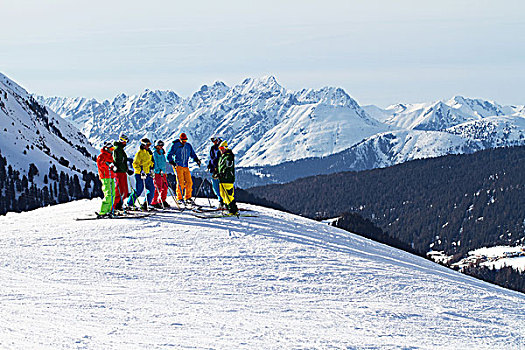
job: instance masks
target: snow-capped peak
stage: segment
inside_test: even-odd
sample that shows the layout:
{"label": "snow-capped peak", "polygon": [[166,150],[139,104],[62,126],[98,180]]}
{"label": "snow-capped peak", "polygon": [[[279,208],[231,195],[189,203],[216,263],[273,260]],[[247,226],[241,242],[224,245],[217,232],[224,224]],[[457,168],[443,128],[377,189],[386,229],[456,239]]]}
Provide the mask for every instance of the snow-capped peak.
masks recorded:
{"label": "snow-capped peak", "polygon": [[227,93],[230,89],[225,83],[218,81],[211,86],[207,85],[203,85],[199,90],[193,94],[188,102],[189,106],[194,110],[202,107],[209,106],[213,101],[217,101],[222,99]]}
{"label": "snow-capped peak", "polygon": [[283,88],[277,81],[275,77],[268,75],[270,76],[264,76],[260,78],[246,78],[240,85],[236,85],[233,89],[236,93],[245,94],[252,94],[258,92],[270,92],[276,94],[282,94],[286,93],[286,89]]}
{"label": "snow-capped peak", "polygon": [[360,108],[356,101],[347,94],[342,88],[332,87],[324,87],[318,90],[312,89],[304,89],[300,91],[295,95],[297,100],[304,103],[320,103],[338,106]]}
{"label": "snow-capped peak", "polygon": [[24,98],[28,98],[29,96],[28,92],[22,87],[14,81],[2,73],[0,71],[0,84],[2,84],[5,88],[18,95]]}

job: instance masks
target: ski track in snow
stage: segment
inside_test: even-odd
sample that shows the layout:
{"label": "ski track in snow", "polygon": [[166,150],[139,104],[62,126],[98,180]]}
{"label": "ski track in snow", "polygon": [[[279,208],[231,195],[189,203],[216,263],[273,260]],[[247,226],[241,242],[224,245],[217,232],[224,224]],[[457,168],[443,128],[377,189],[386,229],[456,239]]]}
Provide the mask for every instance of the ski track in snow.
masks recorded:
{"label": "ski track in snow", "polygon": [[28,212],[0,217],[0,318],[0,348],[15,349],[107,349],[111,348],[140,349],[348,348],[358,349],[521,349],[524,345],[525,296],[474,279],[425,260],[318,222],[268,209],[244,205],[259,212],[259,217],[199,219],[188,213],[163,212],[144,219],[77,221],[73,219],[98,209],[101,200],[84,200]]}

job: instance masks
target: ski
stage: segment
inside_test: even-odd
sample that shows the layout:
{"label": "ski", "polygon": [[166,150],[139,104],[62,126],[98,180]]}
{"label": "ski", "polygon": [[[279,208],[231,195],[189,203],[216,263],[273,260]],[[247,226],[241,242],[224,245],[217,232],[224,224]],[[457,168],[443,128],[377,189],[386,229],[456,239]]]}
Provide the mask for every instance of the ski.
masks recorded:
{"label": "ski", "polygon": [[85,217],[75,218],[76,221],[92,220],[113,219],[130,219],[145,218],[155,214],[153,213],[132,214],[124,214],[109,216],[105,216],[99,215],[95,213],[97,215],[93,216],[89,216]]}
{"label": "ski", "polygon": [[[202,207],[199,207],[192,209],[192,211],[204,213],[208,213],[209,212],[214,213],[223,211],[225,212],[229,211],[225,208],[219,208],[204,206],[200,206]],[[238,210],[241,212],[251,212],[254,210],[249,209],[241,208]]]}
{"label": "ski", "polygon": [[212,214],[212,215],[204,213],[192,213],[193,216],[203,219],[223,218],[232,218],[251,217],[258,217],[258,215],[252,214],[242,214],[236,215],[222,214]]}

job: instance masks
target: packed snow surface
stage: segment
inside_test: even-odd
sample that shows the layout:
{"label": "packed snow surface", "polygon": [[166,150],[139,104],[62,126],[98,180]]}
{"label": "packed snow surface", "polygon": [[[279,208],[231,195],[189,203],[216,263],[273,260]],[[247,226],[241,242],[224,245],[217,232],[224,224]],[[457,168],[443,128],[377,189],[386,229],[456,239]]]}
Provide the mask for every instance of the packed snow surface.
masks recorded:
{"label": "packed snow surface", "polygon": [[289,214],[262,208],[242,205],[255,211],[259,217],[199,219],[189,213],[162,212],[148,218],[82,221],[73,220],[99,209],[98,199],[81,201],[0,217],[0,319],[0,348],[33,349],[83,348],[90,349],[157,349],[166,348],[215,349],[338,348],[371,349],[518,349],[524,346],[525,295],[507,290],[482,282],[414,256],[327,225]]}

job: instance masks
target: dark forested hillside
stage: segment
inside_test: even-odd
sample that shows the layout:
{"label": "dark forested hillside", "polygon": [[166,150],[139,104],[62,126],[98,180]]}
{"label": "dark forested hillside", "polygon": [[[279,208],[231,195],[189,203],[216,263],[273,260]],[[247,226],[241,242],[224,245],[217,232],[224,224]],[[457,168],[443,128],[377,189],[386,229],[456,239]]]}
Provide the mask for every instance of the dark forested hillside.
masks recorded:
{"label": "dark forested hillside", "polygon": [[304,178],[287,184],[258,187],[248,190],[255,195],[277,203],[292,212],[309,217],[334,217],[346,212],[355,212],[372,221],[387,235],[409,245],[419,253],[424,254],[431,249],[444,251],[449,255],[466,253],[476,248],[501,244],[512,245],[524,242],[525,232],[525,146],[487,150],[468,155],[452,155],[431,159],[413,161],[387,168],[356,172],[348,172]]}
{"label": "dark forested hillside", "polygon": [[[47,169],[38,169],[34,163],[30,163],[27,175],[21,173],[8,164],[7,159],[0,154],[0,215],[4,215],[8,212],[20,212],[35,209],[44,206],[67,202],[78,199],[87,198],[93,198],[102,195],[101,184],[97,176],[91,172],[75,170],[78,174],[72,176],[67,174],[62,171],[59,174],[55,165]],[[35,178],[39,175],[43,176],[43,184],[36,182]],[[44,171],[41,175],[40,171]]]}

